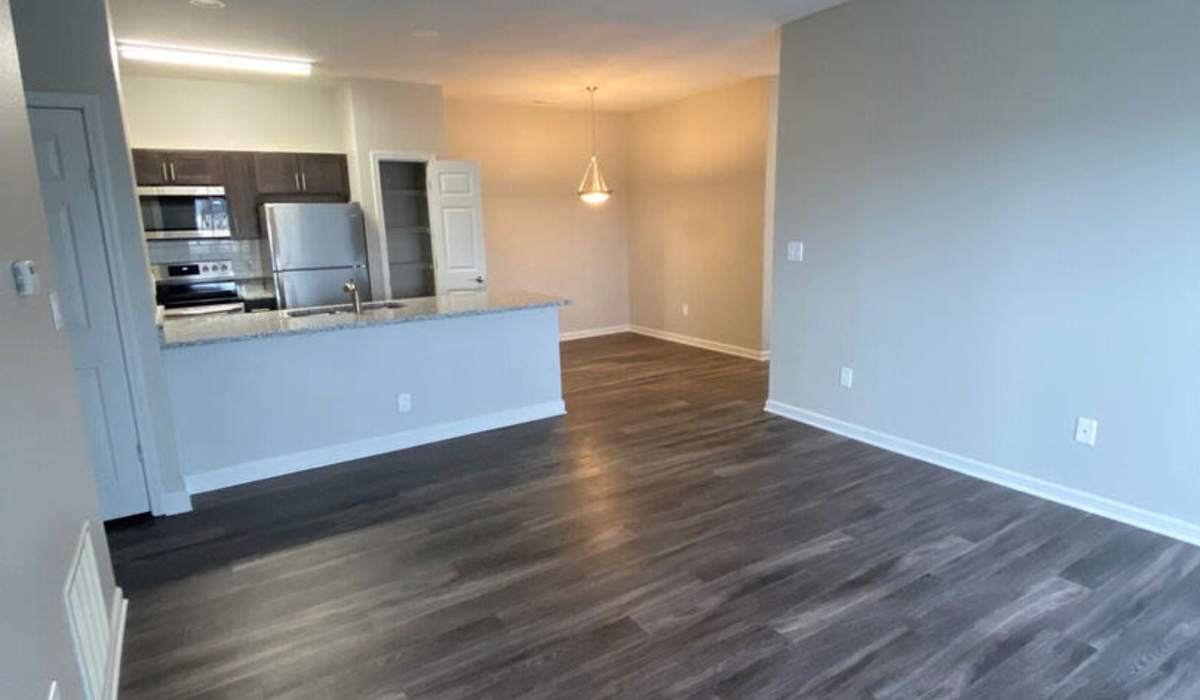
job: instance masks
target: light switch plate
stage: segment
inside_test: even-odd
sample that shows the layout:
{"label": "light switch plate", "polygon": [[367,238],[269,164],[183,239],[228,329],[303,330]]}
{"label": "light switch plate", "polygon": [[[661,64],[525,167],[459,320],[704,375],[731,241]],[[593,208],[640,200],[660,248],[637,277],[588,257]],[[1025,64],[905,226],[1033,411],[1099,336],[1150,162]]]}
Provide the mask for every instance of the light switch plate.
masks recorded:
{"label": "light switch plate", "polygon": [[853,382],[853,369],[848,367],[842,367],[840,371],[840,383],[843,388],[852,388]]}
{"label": "light switch plate", "polygon": [[1077,420],[1074,438],[1076,442],[1092,447],[1096,445],[1096,436],[1098,429],[1098,421],[1094,419],[1080,416]]}
{"label": "light switch plate", "polygon": [[49,299],[53,326],[56,331],[62,331],[64,327],[64,320],[61,309],[59,295],[57,291],[52,291],[49,295]]}
{"label": "light switch plate", "polygon": [[804,258],[804,243],[801,241],[788,241],[786,248],[787,260],[793,262],[801,262]]}
{"label": "light switch plate", "polygon": [[402,393],[398,395],[397,403],[398,411],[402,413],[410,412],[412,409],[412,398],[410,393]]}

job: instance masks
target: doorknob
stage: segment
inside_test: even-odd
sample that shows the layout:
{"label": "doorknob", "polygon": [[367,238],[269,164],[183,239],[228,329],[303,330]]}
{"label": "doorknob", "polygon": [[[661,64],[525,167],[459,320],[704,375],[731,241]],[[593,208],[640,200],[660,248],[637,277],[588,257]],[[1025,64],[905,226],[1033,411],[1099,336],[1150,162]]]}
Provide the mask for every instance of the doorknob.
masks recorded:
{"label": "doorknob", "polygon": [[480,276],[476,276],[475,281],[479,284],[483,284],[484,282],[484,277]]}

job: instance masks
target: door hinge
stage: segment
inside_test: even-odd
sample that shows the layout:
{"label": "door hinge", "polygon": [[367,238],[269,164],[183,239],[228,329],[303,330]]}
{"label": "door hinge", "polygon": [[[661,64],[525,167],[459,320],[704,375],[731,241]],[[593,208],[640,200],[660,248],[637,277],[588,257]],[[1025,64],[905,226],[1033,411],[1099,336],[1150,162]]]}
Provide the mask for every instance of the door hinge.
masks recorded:
{"label": "door hinge", "polygon": [[93,191],[98,191],[97,181],[96,176],[95,169],[89,167],[88,172],[88,176],[90,185]]}
{"label": "door hinge", "polygon": [[139,441],[136,446],[136,450],[138,459],[140,463],[144,466],[145,464],[144,453],[142,444]]}

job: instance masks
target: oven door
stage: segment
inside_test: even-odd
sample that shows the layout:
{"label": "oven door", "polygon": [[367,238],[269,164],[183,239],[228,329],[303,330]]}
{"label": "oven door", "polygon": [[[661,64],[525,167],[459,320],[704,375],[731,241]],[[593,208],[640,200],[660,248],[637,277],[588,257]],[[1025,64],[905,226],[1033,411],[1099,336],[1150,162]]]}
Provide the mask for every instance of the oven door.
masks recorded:
{"label": "oven door", "polygon": [[245,313],[244,303],[231,303],[229,304],[215,304],[187,307],[164,308],[163,315],[164,319],[197,317],[202,316],[225,315]]}
{"label": "oven door", "polygon": [[138,193],[145,235],[147,239],[227,238],[231,236],[227,198],[223,187],[138,187]]}
{"label": "oven door", "polygon": [[192,316],[197,315],[239,313],[244,312],[244,303],[234,282],[207,282],[169,283],[159,282],[156,286],[156,303],[164,308],[164,317]]}

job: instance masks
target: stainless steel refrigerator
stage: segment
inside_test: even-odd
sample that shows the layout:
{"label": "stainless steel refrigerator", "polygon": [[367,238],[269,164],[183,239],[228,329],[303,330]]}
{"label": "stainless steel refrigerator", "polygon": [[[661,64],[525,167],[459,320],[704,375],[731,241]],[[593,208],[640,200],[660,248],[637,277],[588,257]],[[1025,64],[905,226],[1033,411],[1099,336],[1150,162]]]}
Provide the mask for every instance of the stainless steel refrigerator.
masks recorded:
{"label": "stainless steel refrigerator", "polygon": [[370,299],[370,283],[362,212],[357,203],[272,203],[262,205],[262,219],[269,243],[276,298],[279,308],[294,308],[348,303],[349,297],[343,288],[347,281],[354,280],[364,301]]}

